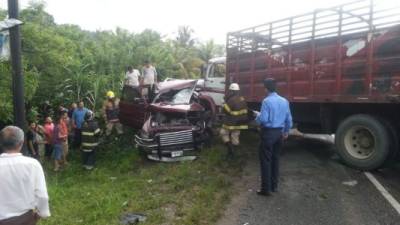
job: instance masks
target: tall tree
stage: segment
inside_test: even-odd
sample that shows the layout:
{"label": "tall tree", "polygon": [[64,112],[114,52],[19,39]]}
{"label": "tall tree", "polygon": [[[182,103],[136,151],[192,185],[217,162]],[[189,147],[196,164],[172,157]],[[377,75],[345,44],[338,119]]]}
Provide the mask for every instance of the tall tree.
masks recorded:
{"label": "tall tree", "polygon": [[225,50],[223,45],[216,44],[214,41],[215,40],[210,40],[204,43],[200,43],[199,47],[198,48],[198,52],[199,56],[202,60],[206,62],[210,59],[216,57],[220,57],[225,55]]}
{"label": "tall tree", "polygon": [[180,26],[178,29],[178,36],[177,34],[176,40],[177,44],[183,47],[187,48],[187,47],[191,48],[194,47],[196,41],[195,40],[193,37],[194,31],[191,27],[187,26]]}

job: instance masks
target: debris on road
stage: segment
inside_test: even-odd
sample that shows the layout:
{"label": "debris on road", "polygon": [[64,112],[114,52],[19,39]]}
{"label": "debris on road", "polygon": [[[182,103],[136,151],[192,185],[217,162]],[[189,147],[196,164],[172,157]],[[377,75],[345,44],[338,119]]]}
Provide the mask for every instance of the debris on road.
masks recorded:
{"label": "debris on road", "polygon": [[322,193],[318,196],[320,200],[327,200],[328,198],[327,194],[323,193]]}
{"label": "debris on road", "polygon": [[359,183],[355,180],[350,180],[352,181],[345,181],[341,183],[344,185],[351,186],[352,187],[358,184]]}
{"label": "debris on road", "polygon": [[125,213],[121,218],[120,223],[123,225],[134,225],[140,223],[138,222],[142,222],[146,221],[147,217],[143,214],[137,213]]}

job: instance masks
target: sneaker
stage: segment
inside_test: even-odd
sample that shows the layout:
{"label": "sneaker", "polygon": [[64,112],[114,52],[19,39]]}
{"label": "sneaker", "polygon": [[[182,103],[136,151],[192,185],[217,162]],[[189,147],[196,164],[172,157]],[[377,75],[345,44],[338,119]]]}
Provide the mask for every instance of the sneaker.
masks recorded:
{"label": "sneaker", "polygon": [[88,170],[91,170],[95,167],[93,166],[86,166],[87,171]]}
{"label": "sneaker", "polygon": [[271,193],[267,191],[261,190],[257,190],[257,194],[263,196],[271,196]]}

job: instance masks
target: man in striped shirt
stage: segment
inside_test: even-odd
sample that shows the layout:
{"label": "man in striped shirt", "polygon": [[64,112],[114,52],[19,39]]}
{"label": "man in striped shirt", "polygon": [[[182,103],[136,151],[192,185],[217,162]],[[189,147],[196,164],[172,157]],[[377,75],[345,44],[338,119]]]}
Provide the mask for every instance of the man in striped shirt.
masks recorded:
{"label": "man in striped shirt", "polygon": [[97,122],[94,118],[94,113],[90,110],[86,112],[85,117],[85,121],[82,126],[82,142],[81,146],[83,161],[83,167],[88,170],[90,170],[94,168],[95,160],[95,150],[98,145],[100,132],[101,132]]}
{"label": "man in striped shirt", "polygon": [[247,106],[245,99],[240,95],[240,86],[236,83],[232,83],[229,87],[229,91],[225,98],[225,103],[223,106],[224,117],[222,123],[223,123],[220,132],[222,139],[227,148],[227,158],[232,158],[234,155],[234,148],[239,145],[240,130],[248,129]]}

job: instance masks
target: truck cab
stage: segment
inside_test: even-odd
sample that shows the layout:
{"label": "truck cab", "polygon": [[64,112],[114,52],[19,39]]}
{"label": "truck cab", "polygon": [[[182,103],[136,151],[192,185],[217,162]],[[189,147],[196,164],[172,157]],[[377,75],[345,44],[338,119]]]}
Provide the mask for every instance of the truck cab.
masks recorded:
{"label": "truck cab", "polygon": [[224,99],[225,88],[226,72],[226,57],[219,57],[210,59],[207,63],[203,65],[202,73],[204,80],[203,89],[202,93],[211,97],[213,100],[216,106],[222,106]]}

